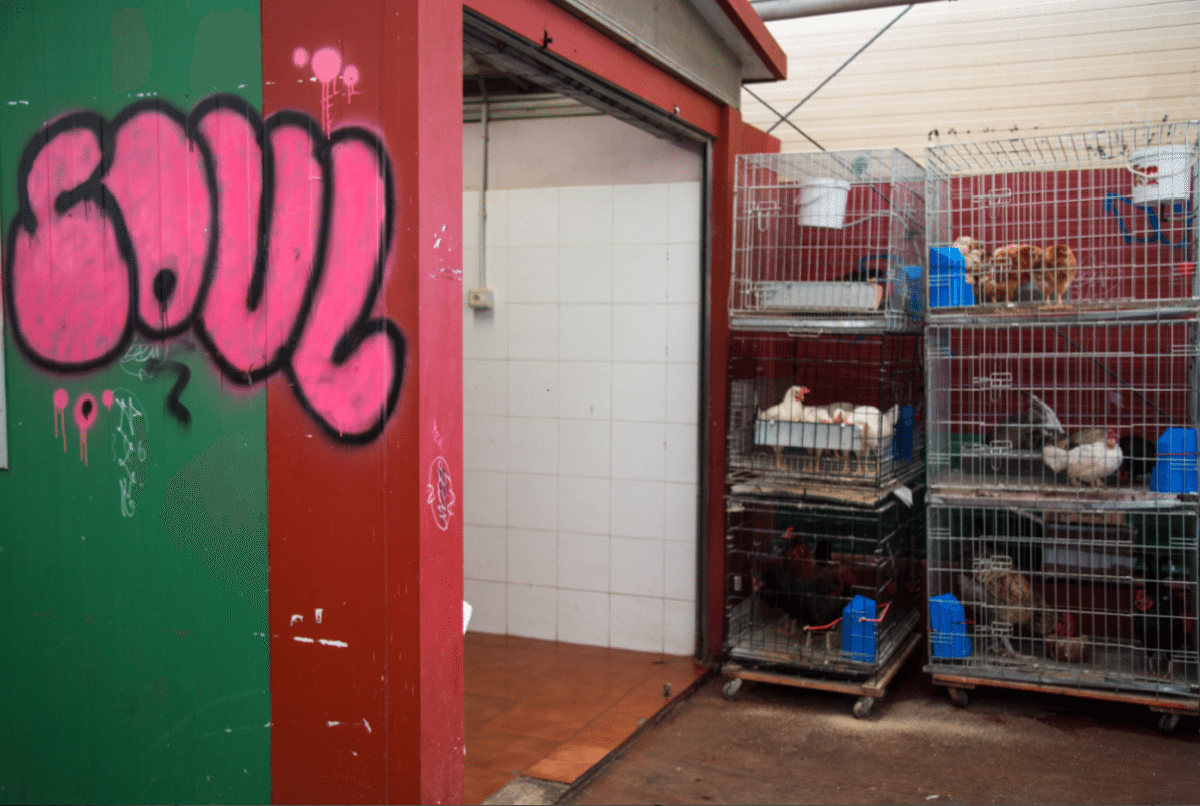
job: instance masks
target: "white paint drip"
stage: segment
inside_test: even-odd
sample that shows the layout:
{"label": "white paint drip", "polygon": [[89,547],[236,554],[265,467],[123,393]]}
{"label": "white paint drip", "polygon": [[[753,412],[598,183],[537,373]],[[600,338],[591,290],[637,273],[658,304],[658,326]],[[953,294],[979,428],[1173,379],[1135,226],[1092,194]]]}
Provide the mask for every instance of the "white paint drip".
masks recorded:
{"label": "white paint drip", "polygon": [[368,722],[366,718],[363,718],[362,721],[368,733],[372,733],[371,727]]}
{"label": "white paint drip", "polygon": [[20,105],[24,105],[29,106],[29,100],[15,100],[7,102],[7,105],[12,106]]}
{"label": "white paint drip", "polygon": [[327,721],[327,727],[331,727],[337,726],[343,724],[339,721],[334,721],[330,720],[332,721]]}
{"label": "white paint drip", "polygon": [[315,621],[318,625],[322,622],[323,608],[315,608]]}
{"label": "white paint drip", "polygon": [[297,621],[303,621],[303,614],[292,614],[290,621],[290,626],[294,626]]}
{"label": "white paint drip", "polygon": [[330,639],[319,639],[319,643],[323,645],[343,648],[348,647],[348,643],[343,641]]}
{"label": "white paint drip", "polygon": [[294,640],[298,642],[310,643],[314,643],[314,639],[309,637],[294,636]]}

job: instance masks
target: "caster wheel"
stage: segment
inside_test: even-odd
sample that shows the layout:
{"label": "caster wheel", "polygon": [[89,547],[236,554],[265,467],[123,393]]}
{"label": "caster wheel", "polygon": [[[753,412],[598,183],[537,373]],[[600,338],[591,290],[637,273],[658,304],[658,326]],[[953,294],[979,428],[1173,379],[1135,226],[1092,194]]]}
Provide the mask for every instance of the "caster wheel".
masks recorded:
{"label": "caster wheel", "polygon": [[954,688],[948,688],[947,692],[953,704],[958,707],[965,709],[969,703],[969,698],[965,691]]}
{"label": "caster wheel", "polygon": [[743,682],[740,678],[736,678],[729,681],[723,688],[723,695],[725,699],[730,700],[734,699],[741,687]]}
{"label": "caster wheel", "polygon": [[857,718],[862,719],[867,717],[871,712],[876,699],[865,696],[859,698],[855,703],[853,707],[853,715]]}
{"label": "caster wheel", "polygon": [[1171,735],[1180,720],[1180,714],[1163,714],[1158,723],[1158,731],[1163,735]]}

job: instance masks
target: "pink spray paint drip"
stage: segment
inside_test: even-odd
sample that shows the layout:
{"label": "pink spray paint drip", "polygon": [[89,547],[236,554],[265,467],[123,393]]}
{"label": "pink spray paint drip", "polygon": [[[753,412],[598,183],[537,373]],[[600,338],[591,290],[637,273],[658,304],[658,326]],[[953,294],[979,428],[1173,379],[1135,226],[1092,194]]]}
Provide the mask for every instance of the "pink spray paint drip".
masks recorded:
{"label": "pink spray paint drip", "polygon": [[67,449],[65,419],[66,413],[66,409],[69,403],[69,395],[64,388],[60,388],[53,393],[55,437],[56,441],[59,436],[59,425],[61,420],[62,426],[61,430],[64,454]]}
{"label": "pink spray paint drip", "polygon": [[297,47],[293,50],[292,57],[293,65],[299,68],[310,64],[314,76],[321,86],[321,126],[326,135],[330,135],[332,124],[332,103],[339,91],[337,85],[339,77],[344,87],[346,103],[350,103],[353,96],[362,93],[355,89],[361,78],[359,69],[353,64],[346,65],[344,71],[341,53],[333,47],[322,47],[311,54],[311,62],[308,51],[302,47]]}
{"label": "pink spray paint drip", "polygon": [[96,420],[98,412],[95,397],[89,393],[85,393],[77,399],[74,409],[74,417],[76,424],[80,431],[80,445],[81,459],[86,467],[88,463],[87,446],[87,431]]}
{"label": "pink spray paint drip", "polygon": [[114,393],[110,390],[107,389],[102,392],[101,400],[106,409],[111,410],[112,406],[114,403]]}
{"label": "pink spray paint drip", "polygon": [[331,101],[336,91],[334,87],[341,67],[341,56],[335,49],[327,47],[318,50],[312,54],[311,65],[314,75],[321,84],[321,119],[324,132],[328,135],[331,127]]}

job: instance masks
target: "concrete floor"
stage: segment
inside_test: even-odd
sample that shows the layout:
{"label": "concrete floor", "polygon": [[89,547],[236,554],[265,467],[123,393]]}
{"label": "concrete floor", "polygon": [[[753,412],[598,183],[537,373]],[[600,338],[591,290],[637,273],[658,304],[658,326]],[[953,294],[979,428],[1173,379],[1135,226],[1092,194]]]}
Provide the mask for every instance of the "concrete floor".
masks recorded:
{"label": "concrete floor", "polygon": [[723,677],[715,676],[655,727],[641,734],[622,756],[582,779],[558,802],[578,804],[681,804],[686,803],[839,804],[1200,804],[1200,719],[1184,716],[1170,737],[1157,732],[1159,715],[1139,706],[994,688],[975,688],[966,709],[956,707],[922,670],[919,652],[902,670],[865,720],[851,716],[852,696],[746,682],[732,702],[722,698]]}

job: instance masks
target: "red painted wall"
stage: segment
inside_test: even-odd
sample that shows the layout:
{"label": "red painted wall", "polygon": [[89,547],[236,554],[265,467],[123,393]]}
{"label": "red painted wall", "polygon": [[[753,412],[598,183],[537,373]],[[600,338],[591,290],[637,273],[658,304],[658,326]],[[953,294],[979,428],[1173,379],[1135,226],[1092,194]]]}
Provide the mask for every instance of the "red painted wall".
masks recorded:
{"label": "red painted wall", "polygon": [[[270,500],[270,599],[272,712],[272,799],[279,802],[462,802],[462,640],[461,465],[461,8],[435,0],[401,3],[384,0],[354,0],[333,6],[308,0],[262,1],[264,115],[284,108],[305,110],[332,132],[356,126],[379,137],[392,170],[393,184],[378,183],[374,207],[342,211],[351,221],[381,217],[392,226],[380,291],[367,314],[391,321],[406,347],[395,409],[378,436],[360,445],[341,445],[315,429],[282,376],[268,386],[268,469]],[[370,397],[393,380],[394,365],[352,358],[339,367],[336,358],[326,370],[331,380]],[[330,260],[320,289],[356,290],[369,281],[350,244],[328,244],[346,259]],[[375,331],[359,349],[387,357],[385,335]],[[327,321],[326,352],[346,333],[347,322]],[[360,240],[377,238],[368,227]]]}
{"label": "red painted wall", "polygon": [[711,279],[708,299],[710,319],[709,404],[706,423],[709,447],[707,477],[709,493],[708,508],[706,595],[702,655],[707,660],[714,660],[723,650],[725,570],[724,506],[726,451],[726,427],[728,415],[728,376],[730,334],[728,308],[733,242],[733,198],[736,155],[747,153],[779,153],[781,144],[779,140],[743,122],[739,111],[729,107],[720,109],[720,129],[712,148],[711,229]]}

